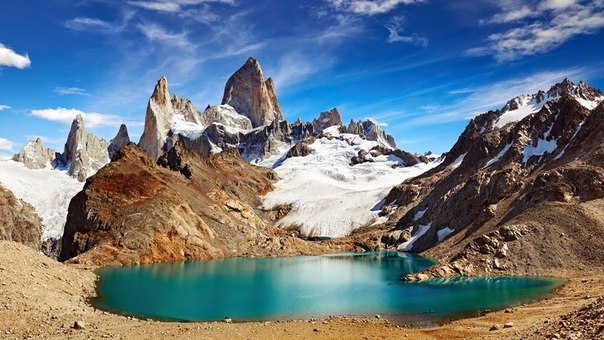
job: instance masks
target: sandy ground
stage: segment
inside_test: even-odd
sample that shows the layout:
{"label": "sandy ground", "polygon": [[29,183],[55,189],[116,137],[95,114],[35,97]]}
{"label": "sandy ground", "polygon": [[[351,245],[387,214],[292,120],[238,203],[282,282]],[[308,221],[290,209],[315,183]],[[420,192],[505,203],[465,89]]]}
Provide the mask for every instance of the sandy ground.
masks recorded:
{"label": "sandy ground", "polygon": [[[580,308],[604,294],[604,276],[599,273],[563,274],[570,281],[558,290],[557,296],[501,311],[489,313],[483,316],[455,321],[440,327],[429,329],[411,329],[384,318],[366,317],[334,317],[318,320],[242,323],[183,323],[140,320],[112,314],[94,309],[86,302],[86,298],[94,293],[96,276],[90,269],[61,264],[36,252],[28,247],[12,242],[0,241],[0,338],[6,339],[43,338],[122,338],[126,339],[191,338],[218,339],[273,339],[296,338],[323,339],[403,339],[502,338],[525,338],[535,337],[536,331],[558,320],[563,315]],[[82,329],[71,328],[76,320],[84,325]],[[513,327],[503,328],[503,324],[513,322]],[[497,325],[502,329],[491,331],[492,325]]]}

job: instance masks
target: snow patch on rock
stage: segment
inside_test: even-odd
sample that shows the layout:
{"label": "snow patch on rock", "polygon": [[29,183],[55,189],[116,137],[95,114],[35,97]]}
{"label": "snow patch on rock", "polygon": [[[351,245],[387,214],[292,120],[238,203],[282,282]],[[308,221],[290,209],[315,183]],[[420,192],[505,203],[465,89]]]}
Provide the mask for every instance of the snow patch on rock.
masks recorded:
{"label": "snow patch on rock", "polygon": [[310,155],[303,157],[292,157],[276,163],[274,168],[280,179],[275,185],[275,190],[263,197],[263,208],[268,209],[287,204],[292,205],[292,211],[276,223],[283,228],[299,228],[303,235],[308,236],[344,237],[350,234],[354,229],[371,224],[377,220],[379,211],[372,209],[387,195],[391,188],[409,178],[414,177],[436,166],[437,162],[419,164],[409,167],[400,166],[404,163],[397,157],[375,157],[373,162],[364,163],[351,166],[349,161],[362,149],[367,151],[378,145],[378,142],[365,140],[356,135],[339,132],[339,126],[332,126],[322,131],[326,136],[319,139],[309,146],[313,150]]}
{"label": "snow patch on rock", "polygon": [[66,171],[62,171],[50,168],[33,170],[27,168],[24,164],[13,161],[0,161],[0,182],[8,189],[13,192],[16,197],[32,205],[42,220],[43,226],[42,237],[42,241],[49,239],[57,239],[62,237],[68,211],[68,207],[71,200],[82,189],[85,184],[70,176]]}
{"label": "snow patch on rock", "polygon": [[428,231],[431,227],[432,223],[431,222],[426,225],[419,225],[417,231],[413,234],[409,240],[399,245],[397,249],[400,251],[410,251],[412,248],[414,243]]}

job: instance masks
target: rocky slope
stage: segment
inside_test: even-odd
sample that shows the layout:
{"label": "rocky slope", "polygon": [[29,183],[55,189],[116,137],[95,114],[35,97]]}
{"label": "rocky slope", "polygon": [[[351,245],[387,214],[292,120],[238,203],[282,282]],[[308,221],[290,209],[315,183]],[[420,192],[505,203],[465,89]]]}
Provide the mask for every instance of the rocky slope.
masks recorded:
{"label": "rocky slope", "polygon": [[0,184],[0,240],[5,240],[19,242],[39,251],[42,229],[42,224],[39,216],[37,215],[32,206],[17,198],[8,190]]}
{"label": "rocky slope", "polygon": [[428,270],[428,274],[437,276],[491,274],[501,272],[526,274],[603,265],[604,254],[599,242],[604,236],[604,156],[604,106],[602,93],[582,83],[576,85],[566,80],[547,91],[518,97],[512,100],[501,110],[488,112],[473,119],[440,165],[424,174],[393,189],[386,200],[389,205],[396,208],[390,222],[397,226],[384,237],[389,243],[397,245],[400,250],[425,253],[443,260],[441,265]]}
{"label": "rocky slope", "polygon": [[256,209],[260,202],[258,197],[271,190],[275,175],[271,170],[250,165],[241,158],[236,150],[228,150],[208,156],[185,150],[178,144],[160,159],[157,165],[133,144],[129,144],[116,155],[111,163],[89,178],[83,190],[71,202],[64,234],[60,259],[64,261],[92,264],[128,264],[244,256],[268,256],[328,252],[328,247],[303,241],[277,228],[272,227],[261,211]]}

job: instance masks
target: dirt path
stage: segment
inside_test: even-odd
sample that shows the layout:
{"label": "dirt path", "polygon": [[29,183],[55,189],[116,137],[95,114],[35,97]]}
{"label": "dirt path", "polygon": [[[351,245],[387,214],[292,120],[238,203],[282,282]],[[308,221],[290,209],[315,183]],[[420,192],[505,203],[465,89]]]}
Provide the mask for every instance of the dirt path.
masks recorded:
{"label": "dirt path", "polygon": [[[410,329],[396,325],[382,318],[335,317],[316,321],[294,321],[230,324],[221,322],[207,323],[172,323],[133,319],[96,310],[86,303],[86,298],[95,292],[95,274],[90,270],[61,264],[17,243],[0,241],[0,338],[16,339],[31,338],[149,338],[262,339],[302,338],[321,339],[404,339],[499,338],[527,338],[547,322],[555,322],[558,317],[593,301],[595,297],[604,295],[604,276],[593,274],[578,276],[559,289],[558,296],[505,311],[495,312],[479,317],[459,320],[434,329]],[[488,330],[494,325],[502,326],[511,321],[514,326],[494,331]],[[82,329],[71,328],[75,321],[83,323]],[[566,272],[565,277],[573,276]]]}

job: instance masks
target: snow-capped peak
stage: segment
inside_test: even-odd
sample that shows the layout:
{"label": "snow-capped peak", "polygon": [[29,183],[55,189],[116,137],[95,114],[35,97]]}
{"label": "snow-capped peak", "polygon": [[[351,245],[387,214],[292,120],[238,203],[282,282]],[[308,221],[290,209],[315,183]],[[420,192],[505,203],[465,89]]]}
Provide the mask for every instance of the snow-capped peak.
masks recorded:
{"label": "snow-capped peak", "polygon": [[604,100],[604,94],[600,91],[591,87],[581,80],[578,84],[573,84],[570,80],[566,79],[560,83],[553,85],[547,92],[543,91],[539,91],[534,94],[525,94],[514,98],[507,103],[501,111],[503,112],[497,121],[495,121],[494,128],[500,128],[510,123],[519,121],[532,114],[541,110],[545,103],[558,100],[564,93],[569,94],[587,109],[592,110]]}

